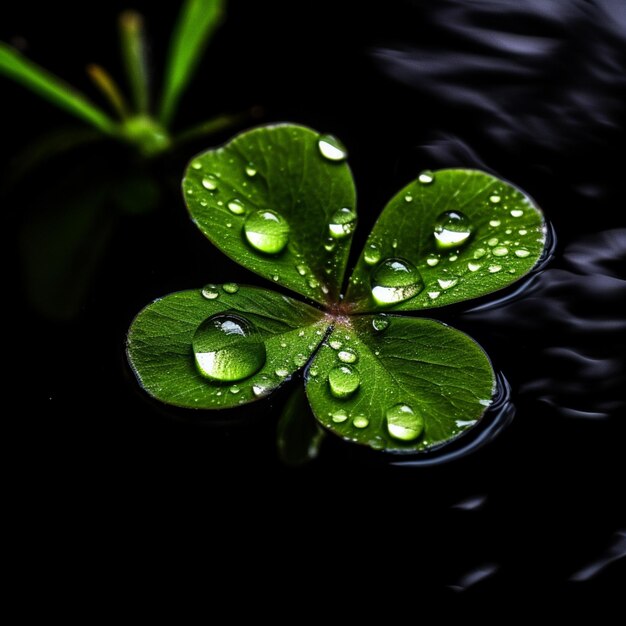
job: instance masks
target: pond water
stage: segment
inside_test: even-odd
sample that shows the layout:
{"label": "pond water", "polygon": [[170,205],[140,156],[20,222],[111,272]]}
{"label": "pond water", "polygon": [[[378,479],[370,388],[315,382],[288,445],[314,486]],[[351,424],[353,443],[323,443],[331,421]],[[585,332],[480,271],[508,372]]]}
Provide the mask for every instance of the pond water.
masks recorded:
{"label": "pond water", "polygon": [[[361,571],[373,589],[373,566],[411,562],[415,580],[397,584],[408,593],[417,583],[452,594],[523,588],[588,596],[609,594],[624,577],[625,373],[626,217],[623,166],[611,156],[625,147],[626,19],[619,0],[557,2],[473,3],[451,1],[443,3],[407,2],[382,14],[362,7],[358,25],[327,2],[297,8],[277,5],[232,10],[182,104],[180,118],[193,122],[220,112],[264,108],[255,123],[293,120],[339,137],[348,149],[358,191],[359,226],[353,249],[357,251],[386,200],[421,170],[458,166],[482,167],[512,181],[536,198],[557,233],[553,259],[513,297],[498,304],[454,308],[443,317],[481,342],[501,375],[498,411],[464,453],[452,451],[447,463],[390,463],[328,438],[315,462],[295,470],[281,463],[276,452],[276,421],[286,393],[238,410],[211,415],[172,410],[149,400],[137,386],[124,357],[124,335],[134,315],[154,297],[215,282],[265,283],[223,258],[189,221],[178,187],[185,163],[194,152],[229,139],[229,131],[146,167],[108,143],[55,160],[1,194],[9,225],[10,361],[15,377],[5,392],[16,395],[8,420],[16,454],[12,489],[20,526],[28,530],[36,553],[59,557],[65,544],[78,565],[142,553],[141,564],[173,558],[184,569],[189,555],[229,577],[265,575],[264,563],[277,563],[286,576],[316,564],[329,568],[331,587]],[[49,7],[35,20],[19,7],[2,23],[0,37],[29,44],[29,54],[88,91],[81,67],[97,58],[118,70],[112,36],[121,3],[96,3],[89,13],[101,15],[96,31],[70,34],[61,14]],[[69,119],[4,80],[4,172],[26,142]],[[160,63],[174,8],[156,14],[148,2],[134,3],[149,16],[155,65]],[[155,193],[152,210],[117,210],[131,168],[141,171],[137,198]]]}

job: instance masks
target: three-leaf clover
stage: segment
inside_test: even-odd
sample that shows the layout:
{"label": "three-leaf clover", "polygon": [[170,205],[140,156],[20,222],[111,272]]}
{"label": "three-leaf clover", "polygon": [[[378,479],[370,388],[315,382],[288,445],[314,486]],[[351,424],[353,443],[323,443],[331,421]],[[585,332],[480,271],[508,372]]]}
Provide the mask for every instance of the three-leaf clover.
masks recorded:
{"label": "three-leaf clover", "polygon": [[172,405],[210,409],[229,408],[265,397],[304,367],[306,397],[320,425],[345,439],[390,452],[421,452],[454,439],[476,424],[487,410],[495,388],[495,375],[487,355],[473,339],[440,321],[397,313],[416,312],[476,298],[511,285],[534,267],[545,247],[545,225],[541,212],[521,190],[487,173],[475,170],[444,170],[422,173],[389,201],[368,238],[344,290],[344,278],[357,217],[355,191],[345,148],[337,139],[298,125],[264,126],[239,135],[225,145],[192,159],[182,185],[191,218],[212,243],[238,263],[310,300],[309,305],[271,290],[228,283],[171,294],[148,305],[135,319],[128,334],[128,357],[140,383],[151,396]]}

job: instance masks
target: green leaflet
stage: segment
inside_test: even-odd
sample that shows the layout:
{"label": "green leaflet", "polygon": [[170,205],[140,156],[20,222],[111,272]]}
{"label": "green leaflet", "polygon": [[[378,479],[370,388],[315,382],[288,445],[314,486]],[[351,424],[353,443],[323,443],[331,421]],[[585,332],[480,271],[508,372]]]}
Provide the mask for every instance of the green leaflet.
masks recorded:
{"label": "green leaflet", "polygon": [[[152,396],[166,403],[189,408],[227,408],[253,401],[267,395],[284,383],[292,374],[303,367],[322,338],[327,326],[320,312],[306,305],[276,293],[242,285],[232,294],[224,290],[233,288],[232,284],[208,286],[203,291],[213,298],[209,299],[199,290],[178,292],[154,301],[137,315],[128,333],[127,350],[130,363],[142,387]],[[201,376],[195,363],[192,345],[194,334],[202,322],[213,315],[231,312],[251,322],[260,335],[266,349],[266,357],[261,368],[254,374],[243,379],[221,383],[209,381]]]}
{"label": "green leaflet", "polygon": [[[285,124],[258,128],[241,134],[221,148],[210,150],[194,158],[187,169],[183,183],[184,194],[188,209],[195,223],[211,242],[238,263],[267,278],[321,303],[334,302],[338,297],[348,258],[352,233],[356,222],[354,186],[350,170],[343,160],[332,160],[324,157],[320,149],[320,134],[305,127]],[[246,233],[247,226],[258,217],[252,233],[261,241],[264,227],[269,231],[267,252],[257,249]],[[278,224],[282,231],[273,233],[272,226]]]}
{"label": "green leaflet", "polygon": [[[532,200],[517,188],[485,172],[459,169],[425,173],[397,193],[388,203],[374,227],[352,274],[346,298],[355,304],[358,311],[390,309],[407,311],[439,307],[476,298],[509,286],[531,270],[543,253],[546,237],[543,216]],[[375,273],[381,262],[392,257],[406,260],[416,269],[420,278],[419,291],[413,296],[403,301],[381,304],[372,296],[372,287],[376,284]],[[440,219],[447,213],[457,214],[462,219]],[[435,230],[438,225],[444,227],[439,233]],[[450,242],[446,248],[446,237]]]}
{"label": "green leaflet", "polygon": [[305,389],[315,415],[323,426],[347,440],[392,452],[415,452],[435,447],[455,438],[477,423],[487,409],[494,391],[495,377],[489,361],[483,350],[468,336],[440,322],[392,315],[384,318],[369,316],[354,316],[351,327],[341,326],[335,328],[311,362]]}

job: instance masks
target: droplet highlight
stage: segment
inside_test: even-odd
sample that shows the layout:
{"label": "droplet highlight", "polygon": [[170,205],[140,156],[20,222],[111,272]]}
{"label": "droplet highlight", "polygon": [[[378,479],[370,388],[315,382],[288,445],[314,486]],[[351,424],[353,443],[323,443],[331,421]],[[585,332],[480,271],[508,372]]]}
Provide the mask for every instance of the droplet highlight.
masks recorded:
{"label": "droplet highlight", "polygon": [[419,174],[418,179],[419,182],[425,185],[428,185],[434,182],[434,174],[433,172],[429,170],[425,170]]}
{"label": "droplet highlight", "polygon": [[347,149],[345,147],[337,138],[329,134],[322,134],[318,139],[317,145],[321,155],[328,160],[335,162],[339,162],[345,160],[348,155]]}

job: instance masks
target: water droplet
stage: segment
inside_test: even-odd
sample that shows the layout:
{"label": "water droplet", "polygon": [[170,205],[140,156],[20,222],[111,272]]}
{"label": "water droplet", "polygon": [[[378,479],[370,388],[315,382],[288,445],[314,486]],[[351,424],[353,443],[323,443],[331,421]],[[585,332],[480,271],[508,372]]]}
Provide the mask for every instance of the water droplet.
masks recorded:
{"label": "water droplet", "polygon": [[386,330],[389,326],[389,320],[385,317],[381,315],[376,317],[372,321],[372,326],[375,331],[380,333]]}
{"label": "water droplet", "polygon": [[509,251],[507,247],[503,246],[498,246],[493,249],[493,255],[498,257],[505,256],[507,255]]}
{"label": "water droplet", "polygon": [[277,368],[275,371],[276,376],[283,378],[287,377],[290,373],[288,369],[284,368]]}
{"label": "water droplet", "polygon": [[354,363],[358,361],[358,354],[351,350],[348,349],[338,352],[338,358],[341,362],[350,364]]}
{"label": "water droplet", "polygon": [[253,177],[257,174],[257,170],[255,165],[251,162],[245,167],[245,172],[247,176],[252,177]]}
{"label": "water droplet", "polygon": [[326,243],[324,244],[324,248],[327,252],[331,252],[335,248],[336,242],[332,239],[328,239]]}
{"label": "water droplet", "polygon": [[189,195],[193,195],[194,191],[193,188],[190,187],[186,189],[186,193]]}
{"label": "water droplet", "polygon": [[463,213],[456,211],[446,211],[438,216],[434,226],[434,235],[440,248],[450,248],[457,247],[467,241],[471,234],[472,228],[469,219]]}
{"label": "water droplet", "polygon": [[357,371],[347,365],[343,365],[334,368],[329,372],[328,379],[330,390],[333,396],[340,398],[347,398],[356,392],[360,385],[360,377]]}
{"label": "water droplet", "polygon": [[329,225],[329,232],[332,237],[336,239],[341,239],[351,234],[355,228],[357,216],[353,210],[349,208],[341,208],[333,213]]}
{"label": "water droplet", "polygon": [[218,298],[220,294],[217,285],[213,284],[208,284],[202,288],[201,292],[203,297],[209,300],[212,300]]}
{"label": "water droplet", "polygon": [[238,198],[234,198],[228,202],[227,207],[232,213],[236,215],[240,215],[245,212],[245,208],[242,202]]}
{"label": "water droplet", "polygon": [[341,341],[335,340],[331,340],[329,343],[330,347],[335,350],[339,350],[342,346],[343,345]]}
{"label": "water droplet", "polygon": [[341,423],[345,422],[348,418],[348,415],[346,411],[342,410],[339,410],[334,412],[331,416],[331,420],[335,423]]}
{"label": "water droplet", "polygon": [[285,220],[275,212],[270,210],[261,210],[251,213],[246,219],[244,225],[244,232],[247,240],[252,247],[261,252],[268,254],[276,254],[282,251],[285,247],[288,241],[289,235],[289,226]]}
{"label": "water droplet", "polygon": [[448,261],[453,262],[454,262],[458,259],[458,255],[457,254],[453,254],[448,257]]}
{"label": "water droplet", "polygon": [[483,257],[486,253],[487,251],[483,248],[478,248],[474,253],[473,255],[474,259],[479,259]]}
{"label": "water droplet", "polygon": [[371,280],[373,298],[380,305],[400,303],[417,295],[424,287],[420,273],[410,261],[399,258],[389,258],[380,263],[372,273]]}
{"label": "water droplet", "polygon": [[348,155],[347,150],[343,144],[335,137],[329,134],[324,134],[319,136],[317,144],[318,144],[318,148],[322,156],[329,160],[338,162],[346,159]]}
{"label": "water droplet", "polygon": [[431,184],[434,180],[434,174],[433,172],[429,170],[425,170],[419,174],[418,179],[419,182],[425,185]]}
{"label": "water droplet", "polygon": [[353,426],[359,429],[361,429],[365,428],[369,425],[369,421],[367,417],[364,415],[360,414],[353,417],[352,422]]}
{"label": "water droplet", "polygon": [[499,195],[493,194],[495,195],[491,195],[489,199],[491,203],[497,204],[498,203],[501,201],[501,197]]}
{"label": "water droplet", "polygon": [[276,388],[272,385],[267,383],[257,383],[252,386],[252,391],[254,396],[258,398],[268,395]]}
{"label": "water droplet", "polygon": [[433,301],[434,300],[439,297],[440,293],[439,291],[429,291],[428,293],[429,299],[430,297]]}
{"label": "water droplet", "polygon": [[395,237],[392,242],[392,248],[395,249],[398,247],[398,241]]}
{"label": "water droplet", "polygon": [[376,264],[380,261],[381,257],[381,252],[379,247],[375,244],[368,244],[365,249],[364,256],[365,261],[368,265],[372,265]]}
{"label": "water droplet", "polygon": [[469,271],[474,272],[480,269],[481,265],[480,263],[472,262],[468,262],[467,268],[468,266]]}
{"label": "water droplet", "polygon": [[503,268],[499,265],[490,265],[488,269],[489,272],[492,273],[496,273],[498,272]]}
{"label": "water droplet", "polygon": [[530,252],[526,249],[522,248],[519,248],[515,250],[515,255],[520,258],[525,258],[529,256]]}
{"label": "water droplet", "polygon": [[229,294],[233,294],[237,293],[239,289],[239,285],[238,284],[233,282],[231,282],[223,284],[222,288],[225,292]]}
{"label": "water droplet", "polygon": [[409,203],[413,201],[413,196],[409,193],[407,193],[404,197],[405,202]]}
{"label": "water droplet", "polygon": [[497,245],[499,242],[498,238],[493,237],[495,238],[490,238],[487,242],[488,245],[492,247]]}
{"label": "water droplet", "polygon": [[305,276],[307,272],[307,267],[303,264],[297,264],[296,266],[296,270],[300,276]]}
{"label": "water droplet", "polygon": [[214,176],[209,175],[209,176],[204,177],[202,180],[202,186],[206,189],[210,191],[215,191],[217,188],[217,181]]}
{"label": "water droplet", "polygon": [[200,170],[202,167],[201,161],[195,160],[193,162],[192,160],[191,167],[195,170]]}
{"label": "water droplet", "polygon": [[422,416],[414,411],[410,405],[400,403],[395,405],[388,409],[386,413],[387,429],[392,438],[402,441],[412,441],[418,438],[424,432],[424,420]]}
{"label": "water droplet", "polygon": [[242,316],[229,313],[222,313],[212,316],[202,322],[198,327],[192,339],[192,345],[196,363],[198,370],[204,377],[221,382],[230,382],[237,381],[247,378],[258,371],[264,365],[266,358],[266,349],[261,336],[253,324]]}
{"label": "water droplet", "polygon": [[229,391],[233,394],[238,394],[241,390],[239,386],[235,385],[234,385],[230,387]]}
{"label": "water droplet", "polygon": [[522,236],[526,235],[529,232],[525,229],[520,229],[518,232],[519,235]]}
{"label": "water droplet", "polygon": [[274,274],[272,277],[272,279],[274,282],[278,282],[280,278],[278,274]]}
{"label": "water droplet", "polygon": [[294,363],[298,368],[303,366],[307,363],[308,359],[306,355],[302,354],[299,354],[294,357]]}
{"label": "water droplet", "polygon": [[437,255],[429,255],[431,256],[427,257],[426,262],[428,266],[432,267],[436,266],[439,262],[441,258]]}
{"label": "water droplet", "polygon": [[459,282],[459,278],[455,276],[451,276],[445,279],[441,278],[437,279],[437,281],[440,287],[445,290],[455,286]]}
{"label": "water droplet", "polygon": [[320,286],[318,285],[320,284],[318,280],[314,278],[312,278],[308,280],[308,284],[311,289],[314,289]]}
{"label": "water droplet", "polygon": [[494,219],[489,221],[489,225],[492,227],[497,227],[501,225],[501,221],[498,219]]}
{"label": "water droplet", "polygon": [[517,218],[523,216],[524,212],[523,210],[517,209],[513,209],[515,210],[511,210],[510,213],[512,217]]}
{"label": "water droplet", "polygon": [[201,201],[200,199],[200,204],[203,208],[204,207],[208,206],[208,204],[206,200],[202,199]]}

